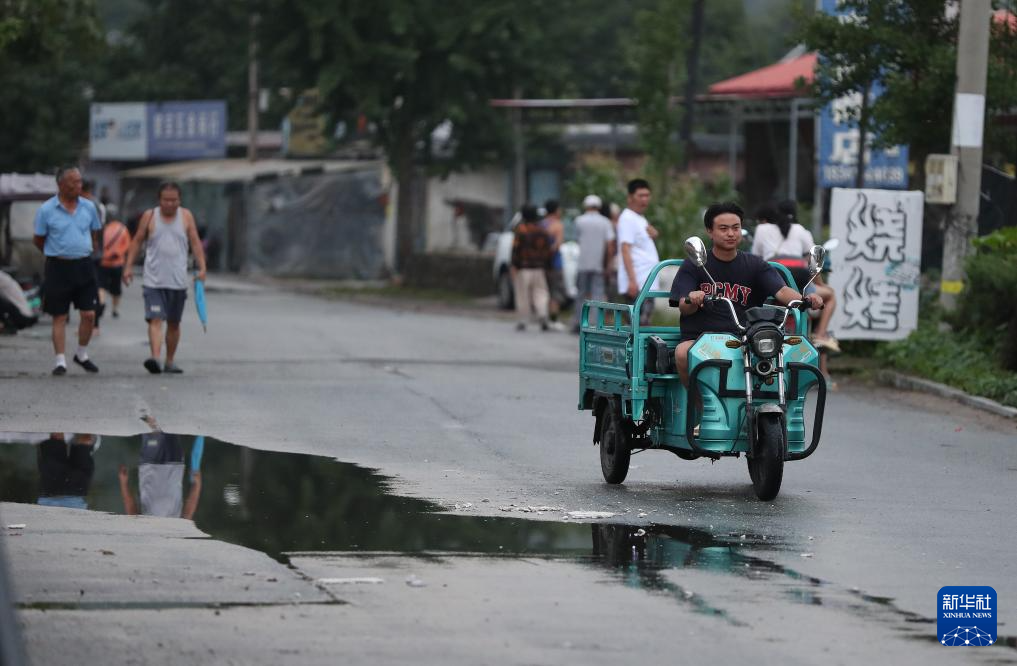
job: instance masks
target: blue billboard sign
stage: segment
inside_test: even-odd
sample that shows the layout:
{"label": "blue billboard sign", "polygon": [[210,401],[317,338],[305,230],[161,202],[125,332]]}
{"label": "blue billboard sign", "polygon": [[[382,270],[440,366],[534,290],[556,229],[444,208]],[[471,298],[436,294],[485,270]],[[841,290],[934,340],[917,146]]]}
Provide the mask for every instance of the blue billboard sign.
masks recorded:
{"label": "blue billboard sign", "polygon": [[[858,108],[861,100],[861,92],[854,95],[835,100],[822,109],[819,121],[820,128],[818,178],[821,187],[854,187],[860,147],[860,131],[855,121],[850,118],[849,109]],[[874,136],[869,134],[866,142],[864,183],[863,187],[879,189],[906,189],[908,184],[908,147],[899,145],[884,149],[877,149],[870,147]],[[830,14],[843,16],[847,13],[841,9],[837,0],[822,0],[822,10]],[[870,99],[879,96],[881,91],[878,87],[870,91]]]}
{"label": "blue billboard sign", "polygon": [[223,157],[226,153],[226,101],[213,101],[191,101],[147,103],[148,159],[190,159]]}

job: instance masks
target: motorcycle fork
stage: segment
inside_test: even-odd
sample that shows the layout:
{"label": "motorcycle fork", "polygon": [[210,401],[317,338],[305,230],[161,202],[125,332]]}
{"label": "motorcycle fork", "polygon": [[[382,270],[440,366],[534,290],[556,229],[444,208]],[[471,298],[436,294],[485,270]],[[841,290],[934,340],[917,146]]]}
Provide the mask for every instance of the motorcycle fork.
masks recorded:
{"label": "motorcycle fork", "polygon": [[753,376],[750,351],[747,344],[744,351],[744,359],[746,390],[746,415],[748,423],[747,433],[749,456],[754,457],[758,455],[757,446],[757,423],[758,415],[763,412],[780,412],[784,433],[783,441],[784,445],[783,456],[786,461],[788,457],[787,444],[787,424],[786,419],[787,409],[786,386],[784,376],[784,357],[782,348],[778,353],[776,369],[778,388],[778,405],[775,406],[771,403],[761,405],[758,409],[753,406]]}

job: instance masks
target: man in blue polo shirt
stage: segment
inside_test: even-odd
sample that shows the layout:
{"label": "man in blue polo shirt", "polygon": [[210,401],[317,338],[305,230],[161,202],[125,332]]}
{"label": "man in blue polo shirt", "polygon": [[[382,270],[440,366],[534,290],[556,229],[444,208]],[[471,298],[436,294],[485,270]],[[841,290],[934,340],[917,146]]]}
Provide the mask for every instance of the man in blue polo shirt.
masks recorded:
{"label": "man in blue polo shirt", "polygon": [[88,358],[87,347],[93,330],[98,299],[97,279],[91,256],[99,246],[100,221],[94,204],[81,196],[82,176],[78,167],[63,167],[56,172],[58,194],[45,202],[38,210],[34,224],[34,243],[46,256],[43,290],[43,310],[52,316],[52,340],[56,357],[53,375],[66,375],[67,367],[64,353],[66,323],[71,302],[79,311],[78,347],[73,360],[89,373],[98,373],[98,367]]}

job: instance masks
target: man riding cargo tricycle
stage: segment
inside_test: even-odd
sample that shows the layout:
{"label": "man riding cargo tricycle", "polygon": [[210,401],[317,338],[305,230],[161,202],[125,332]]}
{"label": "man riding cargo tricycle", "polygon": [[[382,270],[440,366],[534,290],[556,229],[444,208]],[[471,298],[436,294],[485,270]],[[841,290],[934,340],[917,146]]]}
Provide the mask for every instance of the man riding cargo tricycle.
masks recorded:
{"label": "man riding cargo tricycle", "polygon": [[[772,500],[780,491],[784,462],[805,459],[816,450],[821,434],[827,382],[818,369],[819,355],[808,339],[806,310],[823,306],[818,295],[801,296],[788,269],[739,251],[742,211],[735,203],[712,205],[703,220],[714,247],[709,253],[698,236],[685,241],[688,260],[670,259],[656,265],[633,305],[587,301],[581,313],[579,409],[591,409],[595,418],[594,443],[599,444],[602,470],[607,483],[620,484],[627,475],[632,451],[663,449],[687,460],[745,455],[755,494],[760,500]],[[641,326],[637,315],[645,299],[664,297],[681,312],[680,326]],[[667,266],[680,266],[670,293],[656,289],[657,275]],[[806,393],[817,388],[811,437],[806,442]],[[808,259],[810,275],[814,278],[822,269],[825,250],[814,245]]]}

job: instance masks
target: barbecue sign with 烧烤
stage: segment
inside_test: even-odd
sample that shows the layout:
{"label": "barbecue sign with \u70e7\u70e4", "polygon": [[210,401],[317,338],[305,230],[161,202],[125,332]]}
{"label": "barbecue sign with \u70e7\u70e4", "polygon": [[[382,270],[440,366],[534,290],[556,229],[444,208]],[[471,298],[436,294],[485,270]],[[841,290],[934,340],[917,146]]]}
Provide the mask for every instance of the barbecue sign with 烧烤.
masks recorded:
{"label": "barbecue sign with \u70e7\u70e4", "polygon": [[835,290],[837,302],[830,328],[839,339],[895,340],[904,338],[917,327],[918,313],[923,210],[923,193],[914,191],[833,188],[830,212],[831,237],[839,239],[839,246],[832,252],[829,284]]}

